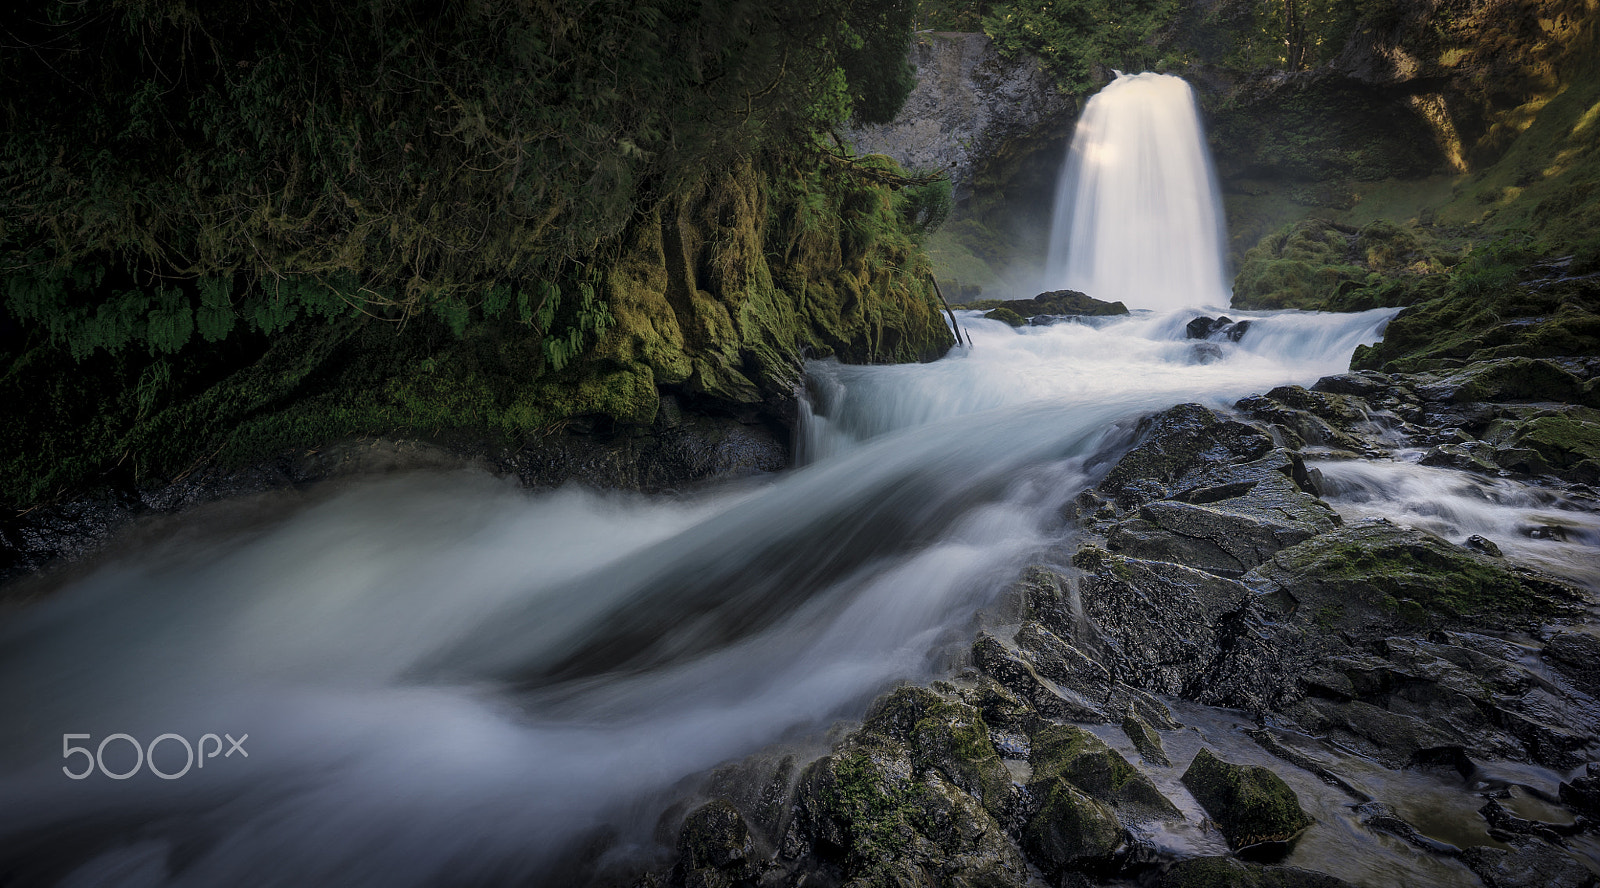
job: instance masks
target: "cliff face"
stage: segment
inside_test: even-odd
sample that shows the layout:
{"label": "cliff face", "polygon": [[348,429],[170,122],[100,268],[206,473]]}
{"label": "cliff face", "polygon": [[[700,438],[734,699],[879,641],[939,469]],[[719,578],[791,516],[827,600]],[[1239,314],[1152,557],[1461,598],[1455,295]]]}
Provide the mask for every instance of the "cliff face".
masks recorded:
{"label": "cliff face", "polygon": [[1032,59],[1002,60],[986,35],[969,33],[920,33],[911,53],[919,82],[898,116],[890,124],[857,128],[850,135],[860,153],[883,153],[909,168],[948,169],[958,205],[973,199],[975,186],[993,160],[1015,154],[1019,144],[1043,138],[1065,139],[1077,110],[1076,101],[1057,90],[1051,77]]}
{"label": "cliff face", "polygon": [[[1228,203],[1236,255],[1282,224],[1311,215],[1347,218],[1357,224],[1381,217],[1401,222],[1428,208],[1455,223],[1481,222],[1505,194],[1481,194],[1478,187],[1522,140],[1521,154],[1544,158],[1541,169],[1517,169],[1504,184],[1523,192],[1556,177],[1545,170],[1570,169],[1579,145],[1562,144],[1582,120],[1566,120],[1561,134],[1541,134],[1557,116],[1571,117],[1558,99],[1571,101],[1595,79],[1593,60],[1600,49],[1600,3],[1595,0],[1409,0],[1364,18],[1327,63],[1305,71],[1228,71],[1203,55],[1189,73],[1199,88],[1212,126],[1211,137]],[[1434,183],[1400,195],[1395,183],[1431,179]],[[1521,211],[1509,214],[1537,223]]]}

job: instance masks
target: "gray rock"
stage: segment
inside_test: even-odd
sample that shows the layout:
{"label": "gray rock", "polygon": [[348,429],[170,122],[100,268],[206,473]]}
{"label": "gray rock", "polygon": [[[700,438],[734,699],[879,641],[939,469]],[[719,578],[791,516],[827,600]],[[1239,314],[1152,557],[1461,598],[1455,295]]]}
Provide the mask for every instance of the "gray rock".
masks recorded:
{"label": "gray rock", "polygon": [[1222,653],[1220,629],[1227,615],[1243,610],[1252,597],[1248,589],[1234,581],[1175,564],[1122,557],[1091,546],[1080,549],[1073,563],[1089,574],[1080,581],[1080,595],[1084,614],[1097,626],[1103,637],[1106,661],[1119,680],[1159,693],[1195,696],[1203,673]]}
{"label": "gray rock", "polygon": [[1483,881],[1487,888],[1587,888],[1596,884],[1596,876],[1567,853],[1543,842],[1531,841],[1516,844],[1509,850],[1479,846],[1466,849],[1460,857]]}
{"label": "gray rock", "polygon": [[991,157],[1003,155],[1010,144],[1035,137],[1036,132],[1054,130],[1066,137],[1077,105],[1057,90],[1050,76],[1030,56],[1002,60],[985,34],[922,33],[912,47],[911,60],[917,71],[917,84],[894,121],[885,125],[858,127],[848,134],[858,153],[886,153],[908,169],[941,169],[949,171],[957,202],[966,200],[972,193],[974,177]]}

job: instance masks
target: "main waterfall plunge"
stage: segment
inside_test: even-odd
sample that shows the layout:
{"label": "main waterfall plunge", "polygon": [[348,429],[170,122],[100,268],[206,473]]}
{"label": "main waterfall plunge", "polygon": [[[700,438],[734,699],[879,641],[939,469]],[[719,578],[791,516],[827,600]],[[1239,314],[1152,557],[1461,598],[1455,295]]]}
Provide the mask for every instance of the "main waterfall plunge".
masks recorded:
{"label": "main waterfall plunge", "polygon": [[1047,289],[1074,289],[1104,301],[1121,301],[1130,307],[1163,310],[1205,306],[1226,307],[1230,300],[1224,260],[1224,229],[1216,181],[1192,92],[1187,83],[1175,76],[1148,73],[1120,76],[1089,100],[1077,125],[1058,186],[1045,280]]}

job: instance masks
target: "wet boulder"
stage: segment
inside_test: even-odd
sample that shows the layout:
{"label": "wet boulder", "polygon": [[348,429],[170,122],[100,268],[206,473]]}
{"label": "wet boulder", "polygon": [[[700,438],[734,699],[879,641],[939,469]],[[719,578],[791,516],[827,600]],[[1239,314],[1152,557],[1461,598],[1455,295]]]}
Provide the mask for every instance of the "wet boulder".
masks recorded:
{"label": "wet boulder", "polygon": [[978,709],[960,701],[947,699],[925,688],[904,686],[878,699],[870,709],[861,729],[861,734],[881,736],[901,745],[910,752],[913,767],[919,772],[935,769],[956,786],[980,799],[988,810],[996,813],[1004,808],[1010,794],[1010,775],[989,739],[988,729]]}
{"label": "wet boulder", "polygon": [[1027,324],[1026,318],[1009,308],[1001,306],[991,310],[983,315],[987,319],[1000,321],[1014,327],[1021,327]]}
{"label": "wet boulder", "polygon": [[1523,401],[1560,402],[1600,408],[1595,390],[1586,386],[1585,381],[1553,361],[1523,357],[1513,357],[1472,363],[1433,382],[1416,385],[1413,390],[1426,401],[1450,403]]}
{"label": "wet boulder", "polygon": [[680,832],[677,844],[678,860],[671,874],[670,885],[688,888],[731,888],[735,886],[752,885],[759,872],[749,831],[744,820],[736,808],[728,800],[716,799],[689,813]]}
{"label": "wet boulder", "polygon": [[1095,299],[1081,292],[1072,290],[1059,290],[1041,293],[1034,297],[1032,310],[1037,314],[1060,316],[1109,316],[1128,315],[1128,308],[1121,302],[1111,302]]}
{"label": "wet boulder", "polygon": [[1523,626],[1556,615],[1572,613],[1584,596],[1565,582],[1467,550],[1422,530],[1403,528],[1381,520],[1348,525],[1279,551],[1243,579],[1248,586],[1280,599],[1302,621],[1315,623],[1325,630],[1364,631],[1402,627],[1415,629],[1457,622]]}
{"label": "wet boulder", "polygon": [[1365,402],[1358,397],[1307,390],[1299,386],[1281,386],[1265,394],[1248,397],[1237,402],[1234,407],[1252,418],[1271,423],[1290,436],[1306,444],[1331,447],[1356,452],[1374,452],[1379,449],[1374,443],[1364,439],[1364,434],[1373,428]]}
{"label": "wet boulder", "polygon": [[1512,843],[1508,850],[1481,846],[1464,849],[1461,860],[1480,877],[1488,888],[1593,888],[1597,877],[1586,867],[1564,851],[1544,842],[1524,840]]}
{"label": "wet boulder", "polygon": [[1541,653],[1544,658],[1579,689],[1593,697],[1600,698],[1600,638],[1590,631],[1577,629],[1554,635],[1545,645]]}
{"label": "wet boulder", "polygon": [[1155,786],[1151,781],[1120,754],[1091,733],[1074,725],[1052,725],[1039,726],[1030,736],[1031,751],[1029,761],[1034,771],[1028,787],[1035,796],[1048,791],[1056,781],[1065,781],[1128,820],[1147,820],[1180,816],[1178,810]]}
{"label": "wet boulder", "polygon": [[1297,838],[1313,821],[1303,810],[1296,795],[1284,781],[1270,770],[1259,766],[1243,766],[1223,761],[1203,748],[1197,753],[1181,780],[1222,831],[1231,848],[1237,849],[1268,843],[1288,843]]}
{"label": "wet boulder", "polygon": [[1186,325],[1186,337],[1190,339],[1200,339],[1223,338],[1237,343],[1251,327],[1251,322],[1247,320],[1236,322],[1225,316],[1214,318],[1199,315]]}
{"label": "wet boulder", "polygon": [[1111,810],[1066,781],[1056,781],[1044,789],[1038,812],[1029,821],[1023,835],[1024,846],[1036,863],[1047,872],[1107,868],[1119,852],[1125,848],[1130,836]]}
{"label": "wet boulder", "polygon": [[1098,487],[1098,491],[1124,507],[1133,507],[1193,486],[1205,476],[1237,463],[1257,460],[1272,452],[1274,445],[1270,437],[1248,424],[1219,418],[1215,413],[1197,404],[1182,404],[1147,418],[1140,423],[1138,431],[1139,443],[1118,461]]}
{"label": "wet boulder", "polygon": [[1131,708],[1124,716],[1121,725],[1123,731],[1138,751],[1145,762],[1167,768],[1172,764],[1164,749],[1159,735],[1153,726]]}
{"label": "wet boulder", "polygon": [[1568,480],[1590,483],[1600,482],[1600,410],[1579,407],[1542,411],[1517,424],[1497,454],[1498,461],[1507,468],[1535,473],[1551,473]]}
{"label": "wet boulder", "polygon": [[1253,595],[1238,582],[1176,564],[1123,557],[1092,546],[1085,546],[1074,557],[1074,565],[1088,573],[1079,583],[1083,614],[1097,626],[1104,639],[1102,660],[1122,681],[1150,691],[1178,695],[1197,695],[1205,671],[1222,653],[1227,617],[1244,609]]}
{"label": "wet boulder", "polygon": [[800,776],[795,793],[794,814],[783,842],[784,854],[796,871],[825,869],[831,874],[824,881],[862,880],[867,884],[1019,884],[1025,881],[1026,863],[982,797],[989,792],[1001,808],[1011,783],[976,709],[922,688],[901,688],[875,702],[862,728],[844,738],[831,754],[811,763]]}
{"label": "wet boulder", "polygon": [[1107,549],[1132,556],[1173,562],[1234,578],[1261,564],[1275,552],[1335,528],[1341,520],[1326,504],[1302,490],[1285,474],[1270,472],[1249,481],[1185,492],[1174,498],[1147,503],[1139,508],[1138,518],[1116,525],[1107,537]]}

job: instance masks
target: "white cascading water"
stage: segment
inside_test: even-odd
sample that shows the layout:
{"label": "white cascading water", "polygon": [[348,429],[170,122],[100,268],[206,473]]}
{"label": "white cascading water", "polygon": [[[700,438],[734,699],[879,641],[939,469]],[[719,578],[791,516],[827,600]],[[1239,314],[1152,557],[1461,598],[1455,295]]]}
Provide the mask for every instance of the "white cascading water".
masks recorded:
{"label": "white cascading water", "polygon": [[[611,824],[621,829],[618,854],[646,838],[673,785],[720,762],[853,716],[892,681],[933,676],[970,642],[970,621],[1029,561],[1069,559],[1058,509],[1091,479],[1089,461],[1144,413],[1186,400],[1222,406],[1243,395],[1341,370],[1357,343],[1374,341],[1391,311],[1264,316],[1212,363],[1197,364],[1180,315],[1130,317],[1104,325],[1012,328],[974,316],[963,319],[977,343],[929,366],[814,366],[815,411],[804,429],[812,464],[757,485],[670,500],[582,491],[531,492],[475,473],[426,474],[373,482],[308,503],[245,502],[222,507],[258,513],[233,534],[174,528],[136,557],[114,558],[4,624],[0,643],[0,871],[79,885],[407,885],[572,879],[550,873],[565,849]],[[170,782],[142,770],[126,780],[66,778],[62,735],[119,733],[148,742],[159,735],[248,734],[249,758],[219,759]],[[111,745],[111,771],[133,768],[131,747]],[[182,768],[182,748],[168,742],[162,771]],[[221,526],[214,511],[193,523]]]}
{"label": "white cascading water", "polygon": [[1225,236],[1218,185],[1192,90],[1180,77],[1150,73],[1119,76],[1087,101],[1076,128],[1058,184],[1044,288],[1073,289],[1105,301],[1121,301],[1130,307],[1160,310],[1227,306],[1231,298],[1225,267]]}

